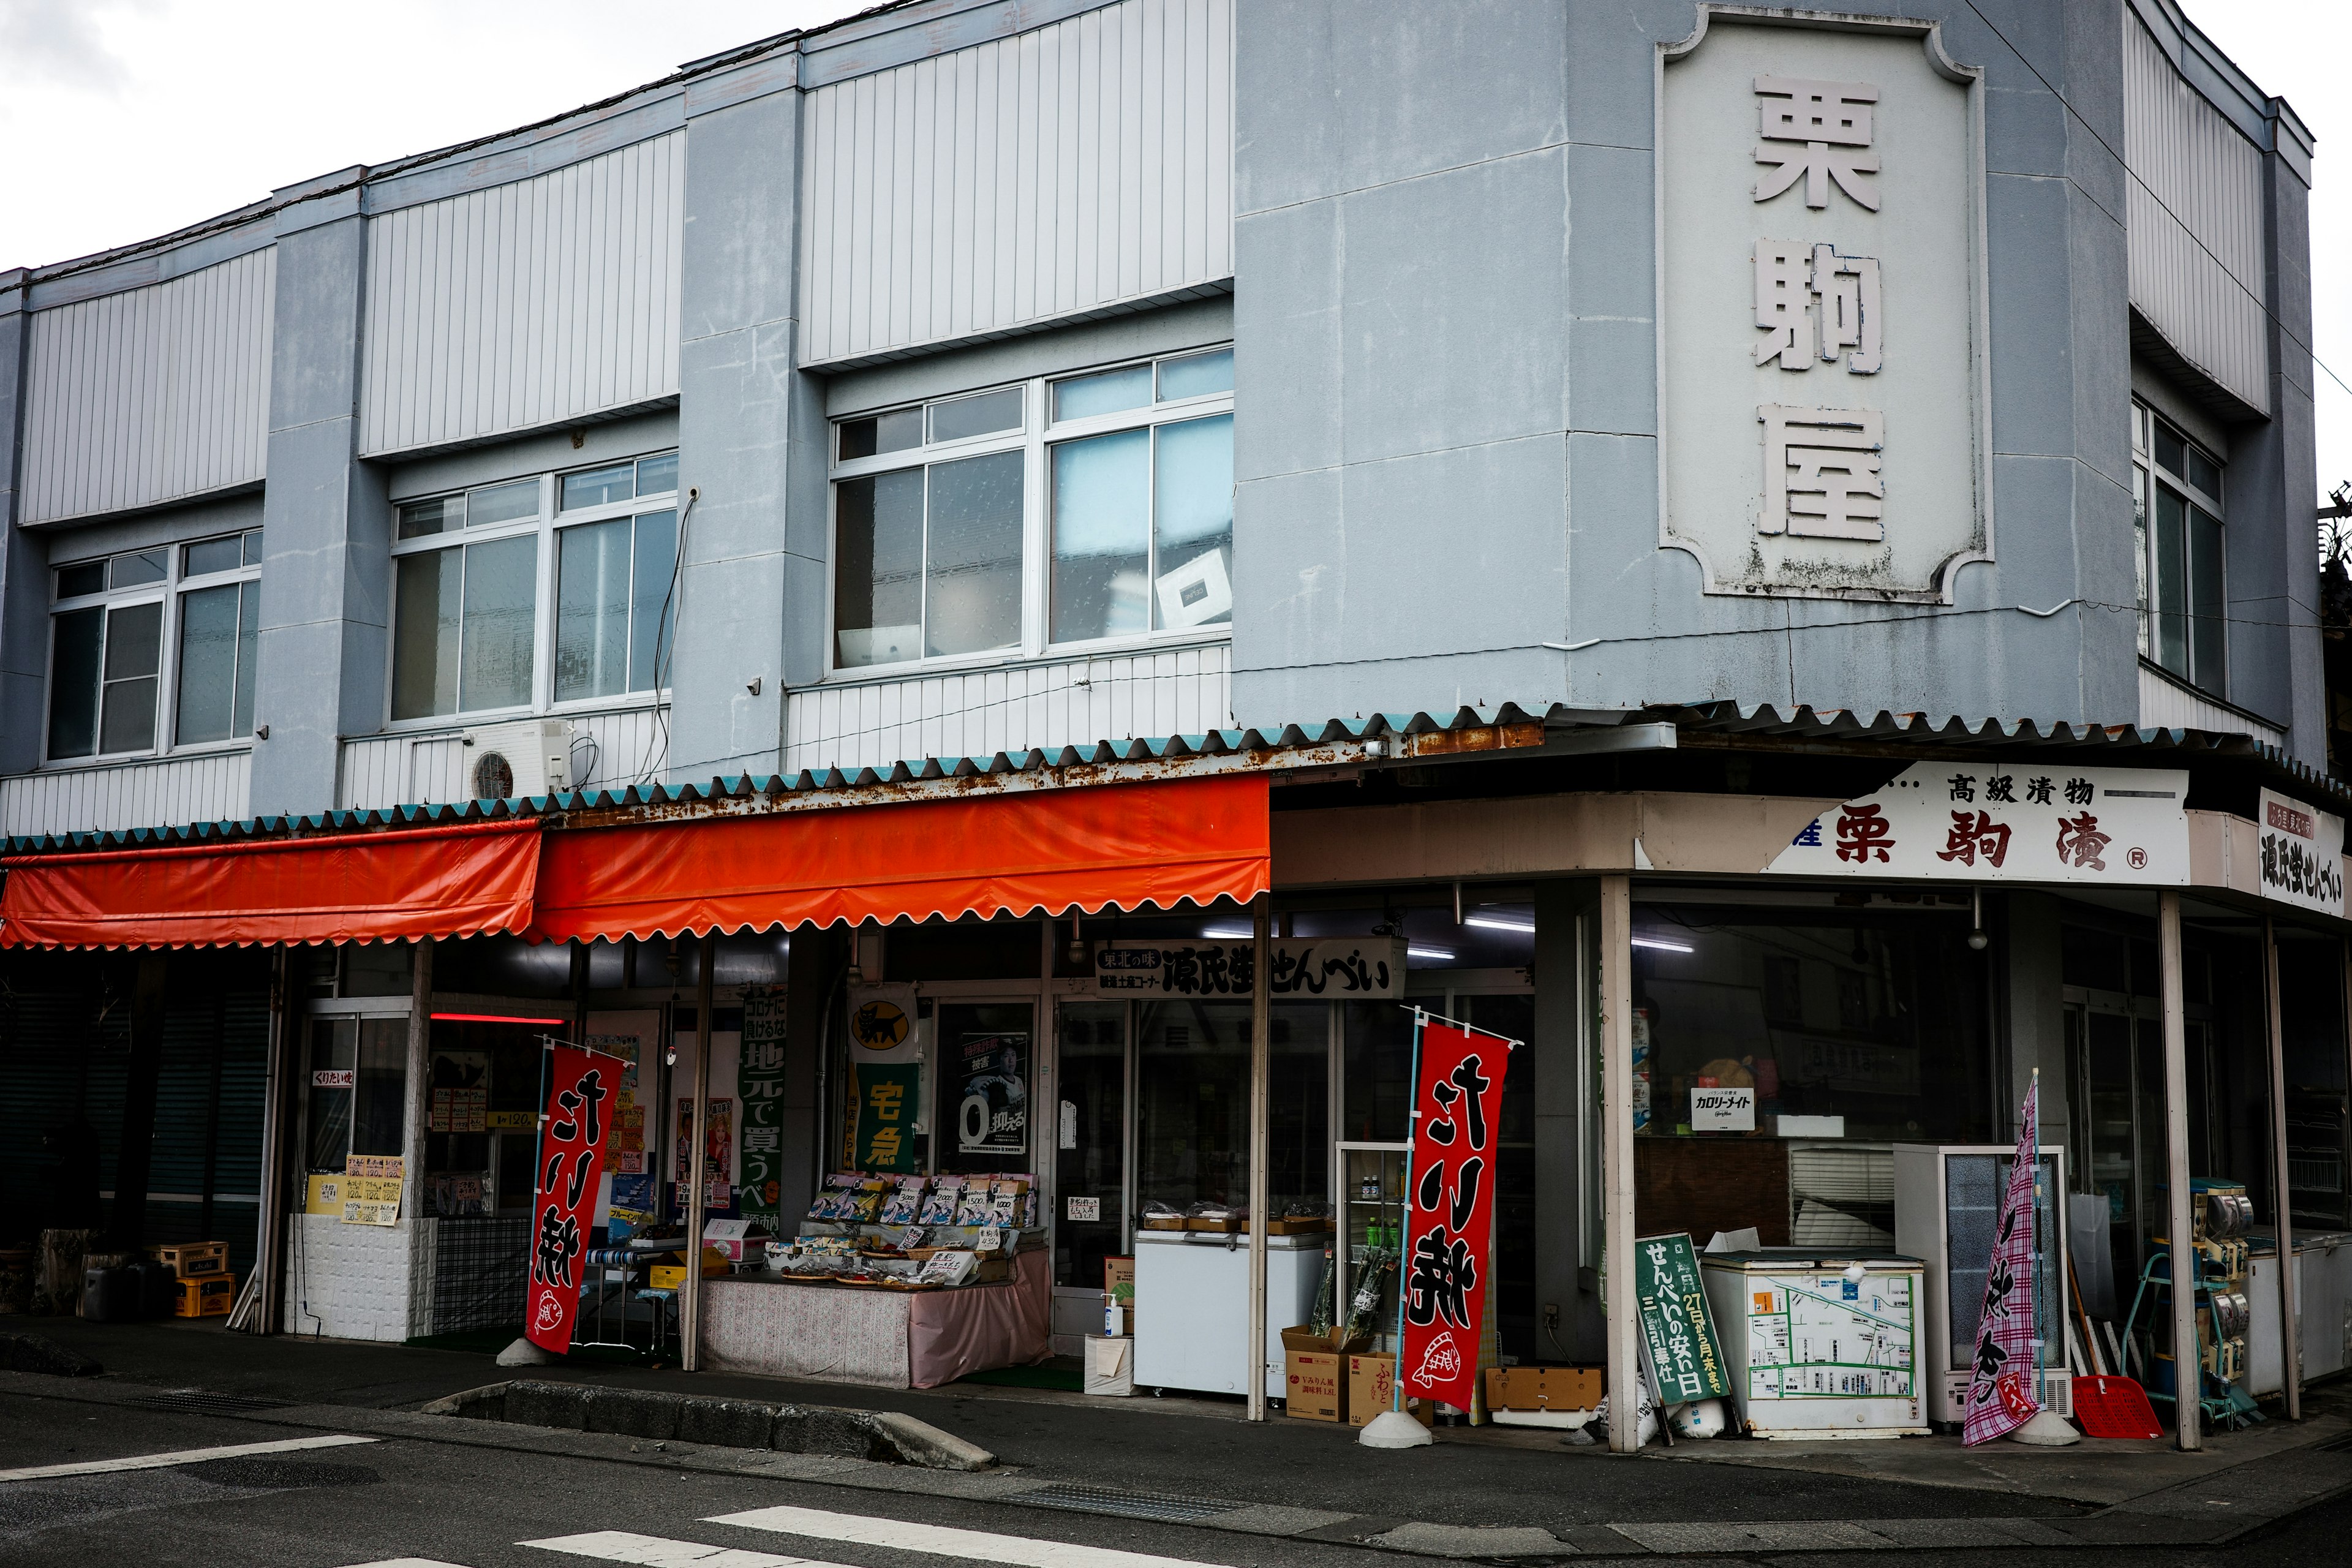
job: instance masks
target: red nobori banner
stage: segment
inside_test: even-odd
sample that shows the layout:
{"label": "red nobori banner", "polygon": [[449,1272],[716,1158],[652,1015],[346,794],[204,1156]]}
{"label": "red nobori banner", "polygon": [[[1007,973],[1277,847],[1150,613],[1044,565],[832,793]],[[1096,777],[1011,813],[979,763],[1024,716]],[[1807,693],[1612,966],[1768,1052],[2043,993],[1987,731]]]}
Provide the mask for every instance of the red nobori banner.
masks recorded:
{"label": "red nobori banner", "polygon": [[1491,1265],[1491,1233],[1502,1091],[1513,1041],[1424,1016],[1419,1018],[1418,1074],[1413,1106],[1400,1382],[1404,1393],[1469,1410],[1478,1375],[1478,1352]]}
{"label": "red nobori banner", "polygon": [[551,1048],[549,1097],[540,1144],[531,1242],[526,1334],[534,1343],[560,1354],[568,1352],[579,1302],[582,1258],[593,1218],[604,1139],[612,1122],[619,1059],[565,1044]]}

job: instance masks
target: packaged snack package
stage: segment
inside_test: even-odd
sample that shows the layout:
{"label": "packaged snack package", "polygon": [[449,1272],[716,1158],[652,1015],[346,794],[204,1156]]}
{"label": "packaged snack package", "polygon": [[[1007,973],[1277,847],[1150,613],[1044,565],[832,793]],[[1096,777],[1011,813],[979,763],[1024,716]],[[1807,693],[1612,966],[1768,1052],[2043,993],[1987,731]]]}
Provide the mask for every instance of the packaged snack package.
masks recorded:
{"label": "packaged snack package", "polygon": [[927,1226],[950,1225],[955,1223],[965,1185],[965,1178],[956,1175],[942,1175],[934,1179],[929,1192],[923,1201],[916,1222]]}
{"label": "packaged snack package", "polygon": [[977,1266],[975,1255],[968,1250],[934,1252],[923,1264],[916,1278],[918,1283],[948,1286],[962,1285],[970,1279]]}
{"label": "packaged snack package", "polygon": [[965,1226],[990,1224],[992,1208],[992,1199],[988,1183],[975,1180],[963,1189],[953,1223]]}
{"label": "packaged snack package", "polygon": [[915,1223],[921,1209],[926,1184],[922,1177],[901,1178],[894,1189],[886,1195],[879,1211],[877,1224],[901,1226]]}

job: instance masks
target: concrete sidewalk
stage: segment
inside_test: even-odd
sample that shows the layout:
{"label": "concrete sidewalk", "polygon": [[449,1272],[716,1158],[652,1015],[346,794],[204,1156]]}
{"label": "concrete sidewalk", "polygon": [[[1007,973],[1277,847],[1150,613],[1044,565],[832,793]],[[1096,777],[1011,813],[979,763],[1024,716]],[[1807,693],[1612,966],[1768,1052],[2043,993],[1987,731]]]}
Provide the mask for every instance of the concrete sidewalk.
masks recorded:
{"label": "concrete sidewalk", "polygon": [[[1134,1518],[1153,1507],[1179,1506],[1197,1526],[1347,1542],[1432,1556],[1523,1557],[1976,1546],[2217,1544],[2351,1487],[2352,1393],[2315,1392],[2305,1421],[2216,1436],[2204,1454],[2182,1455],[2164,1444],[2091,1443],[2053,1451],[2004,1444],[1964,1451],[1955,1439],[1790,1444],[1717,1439],[1620,1458],[1526,1428],[1448,1429],[1433,1447],[1397,1456],[1360,1448],[1348,1427],[1285,1419],[1252,1426],[1234,1403],[1112,1399],[964,1384],[936,1391],[877,1391],[727,1374],[562,1365],[528,1370],[532,1378],[907,1412],[997,1454],[1002,1471],[956,1479],[954,1496]],[[16,1373],[0,1381],[0,1392],[113,1402],[150,1397],[157,1387],[236,1396],[255,1420],[374,1429],[415,1439],[531,1448],[595,1459],[704,1468],[888,1490],[939,1486],[937,1473],[736,1450],[632,1450],[626,1439],[413,1415],[423,1403],[510,1376],[486,1355],[331,1341],[249,1339],[207,1324],[97,1325],[78,1320],[6,1319],[0,1331],[42,1333],[106,1363],[108,1376],[78,1385]]]}

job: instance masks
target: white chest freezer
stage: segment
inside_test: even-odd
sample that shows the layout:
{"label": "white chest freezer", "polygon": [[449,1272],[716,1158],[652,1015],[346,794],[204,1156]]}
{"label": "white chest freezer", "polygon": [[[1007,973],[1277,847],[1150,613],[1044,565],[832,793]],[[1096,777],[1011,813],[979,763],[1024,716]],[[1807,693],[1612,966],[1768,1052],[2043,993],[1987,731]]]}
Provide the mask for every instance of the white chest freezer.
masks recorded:
{"label": "white chest freezer", "polygon": [[[1139,1231],[1136,1236],[1133,1380],[1136,1386],[1245,1394],[1250,1254],[1246,1236],[1213,1233]],[[1286,1389],[1280,1331],[1309,1321],[1331,1238],[1329,1232],[1268,1237],[1265,1389],[1268,1397],[1282,1398]]]}
{"label": "white chest freezer", "polygon": [[[1887,1254],[1836,1255],[1811,1250],[1774,1249],[1700,1256],[1707,1300],[1745,1427],[1758,1437],[1890,1436],[1928,1433],[1917,1352],[1924,1264]],[[1849,1268],[1861,1264],[1859,1278],[1848,1278]]]}

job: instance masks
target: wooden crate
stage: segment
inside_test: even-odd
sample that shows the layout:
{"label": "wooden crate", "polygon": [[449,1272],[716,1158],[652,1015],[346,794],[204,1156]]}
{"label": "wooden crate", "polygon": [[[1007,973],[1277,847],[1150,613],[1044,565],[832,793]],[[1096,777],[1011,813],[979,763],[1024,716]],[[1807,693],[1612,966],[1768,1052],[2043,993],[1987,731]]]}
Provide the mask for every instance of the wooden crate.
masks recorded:
{"label": "wooden crate", "polygon": [[177,1294],[173,1305],[173,1316],[180,1318],[198,1318],[227,1315],[232,1310],[236,1294],[234,1276],[225,1273],[203,1275],[193,1279],[183,1278],[176,1281]]}
{"label": "wooden crate", "polygon": [[150,1249],[151,1255],[183,1280],[224,1274],[227,1269],[227,1243],[216,1241],[161,1245]]}

